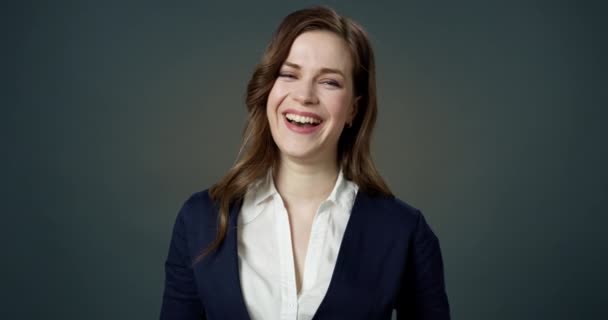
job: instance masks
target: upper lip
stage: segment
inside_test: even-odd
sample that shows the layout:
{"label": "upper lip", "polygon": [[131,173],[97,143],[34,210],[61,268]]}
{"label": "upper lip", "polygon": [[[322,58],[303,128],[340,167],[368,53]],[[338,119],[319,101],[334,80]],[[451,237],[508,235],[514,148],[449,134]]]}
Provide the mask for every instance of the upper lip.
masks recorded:
{"label": "upper lip", "polygon": [[290,114],[295,114],[300,116],[309,117],[322,121],[323,119],[318,115],[314,113],[308,112],[299,111],[292,109],[287,109],[281,114],[285,115],[289,113]]}

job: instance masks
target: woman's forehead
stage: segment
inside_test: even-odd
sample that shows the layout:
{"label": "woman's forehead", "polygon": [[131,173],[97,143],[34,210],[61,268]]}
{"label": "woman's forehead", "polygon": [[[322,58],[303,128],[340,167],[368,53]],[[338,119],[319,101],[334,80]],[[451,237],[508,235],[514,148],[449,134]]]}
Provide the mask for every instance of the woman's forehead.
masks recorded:
{"label": "woman's forehead", "polygon": [[326,31],[311,31],[300,34],[295,40],[292,45],[286,61],[292,64],[296,64],[303,69],[319,70],[324,69],[335,69],[339,70],[346,75],[350,75],[352,59],[348,46],[344,40],[334,33]]}

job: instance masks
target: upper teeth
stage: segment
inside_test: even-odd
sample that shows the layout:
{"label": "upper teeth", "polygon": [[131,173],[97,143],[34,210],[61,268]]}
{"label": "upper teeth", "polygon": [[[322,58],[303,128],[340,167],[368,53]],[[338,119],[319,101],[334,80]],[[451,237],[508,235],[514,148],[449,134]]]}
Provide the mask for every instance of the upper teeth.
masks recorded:
{"label": "upper teeth", "polygon": [[310,117],[302,116],[288,113],[286,116],[287,119],[301,123],[307,123],[316,124],[321,122],[320,120]]}

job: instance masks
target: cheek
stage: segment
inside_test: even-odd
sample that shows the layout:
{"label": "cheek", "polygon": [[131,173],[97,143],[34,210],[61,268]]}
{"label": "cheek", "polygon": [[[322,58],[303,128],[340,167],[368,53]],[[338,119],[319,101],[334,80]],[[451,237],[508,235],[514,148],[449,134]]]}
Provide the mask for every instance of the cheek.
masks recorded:
{"label": "cheek", "polygon": [[275,82],[271,90],[268,95],[266,106],[266,116],[269,123],[270,129],[274,136],[277,132],[278,128],[280,125],[280,121],[282,121],[282,116],[278,115],[278,110],[280,106],[285,98],[285,94],[286,90],[280,84]]}
{"label": "cheek", "polygon": [[342,122],[346,122],[351,111],[352,106],[351,105],[351,98],[347,95],[335,95],[337,96],[328,97],[327,103],[328,109],[332,116],[336,121]]}
{"label": "cheek", "polygon": [[278,100],[276,91],[274,85],[273,87],[269,93],[267,100],[266,110],[268,119],[270,120],[274,117],[276,109],[277,109],[278,105]]}
{"label": "cheek", "polygon": [[277,109],[284,96],[283,89],[276,81],[269,93],[267,101],[267,112],[269,117],[273,116]]}

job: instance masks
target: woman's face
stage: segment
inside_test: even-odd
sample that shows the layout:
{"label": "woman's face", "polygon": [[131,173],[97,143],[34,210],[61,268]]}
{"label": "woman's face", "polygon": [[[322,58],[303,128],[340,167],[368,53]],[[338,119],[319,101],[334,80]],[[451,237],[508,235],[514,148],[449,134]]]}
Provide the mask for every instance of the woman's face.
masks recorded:
{"label": "woman's face", "polygon": [[309,31],[298,36],[292,44],[288,57],[282,66],[268,97],[267,108],[267,115],[272,135],[283,157],[307,161],[335,161],[337,156],[337,143],[342,131],[347,123],[352,121],[355,113],[352,74],[352,59],[345,41],[333,33],[325,31]]}

